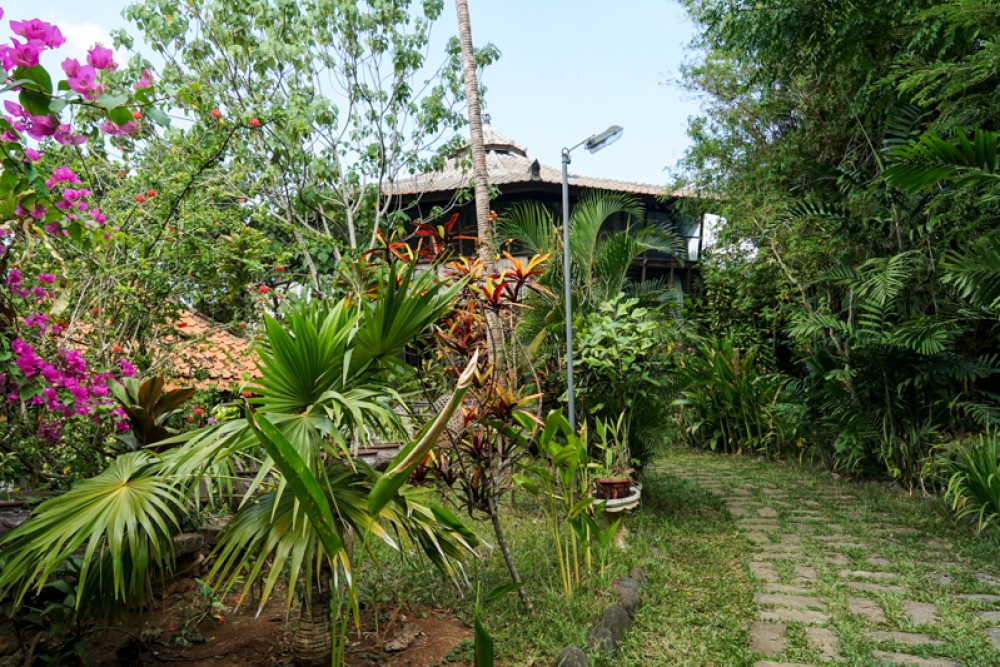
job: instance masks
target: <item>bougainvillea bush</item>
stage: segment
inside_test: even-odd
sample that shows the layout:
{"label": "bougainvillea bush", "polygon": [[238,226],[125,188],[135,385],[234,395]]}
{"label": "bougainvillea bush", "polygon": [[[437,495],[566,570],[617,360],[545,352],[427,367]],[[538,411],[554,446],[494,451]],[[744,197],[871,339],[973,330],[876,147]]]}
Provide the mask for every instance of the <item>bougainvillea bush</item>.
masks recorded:
{"label": "bougainvillea bush", "polygon": [[165,122],[163,113],[155,108],[152,75],[147,70],[129,86],[111,74],[119,68],[112,51],[97,43],[88,51],[84,63],[72,57],[62,60],[57,78],[39,62],[43,52],[59,49],[66,41],[58,27],[37,19],[8,22],[13,35],[0,49],[4,80],[0,93],[5,113],[0,120],[0,285],[0,429],[4,434],[0,482],[54,483],[102,469],[113,452],[114,434],[129,428],[123,412],[115,406],[108,384],[136,372],[119,347],[94,364],[87,349],[65,337],[74,275],[66,269],[67,257],[79,256],[114,243],[118,227],[104,214],[80,176],[65,164],[43,166],[45,153],[109,137],[119,139],[137,134],[143,114]]}

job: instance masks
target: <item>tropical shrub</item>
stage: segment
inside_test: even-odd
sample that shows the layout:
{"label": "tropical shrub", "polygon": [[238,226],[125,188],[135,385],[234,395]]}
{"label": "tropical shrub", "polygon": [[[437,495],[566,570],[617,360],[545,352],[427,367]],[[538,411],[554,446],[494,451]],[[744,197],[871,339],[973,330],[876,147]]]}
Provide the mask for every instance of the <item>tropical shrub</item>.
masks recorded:
{"label": "tropical shrub", "polygon": [[675,385],[674,375],[678,369],[673,351],[678,339],[679,328],[660,310],[641,306],[637,298],[629,298],[620,293],[598,304],[581,318],[574,340],[574,356],[578,375],[576,396],[581,416],[591,422],[615,423],[622,416],[622,427],[629,449],[626,465],[634,459],[640,467],[650,459],[665,439],[667,431],[667,414]]}
{"label": "tropical shrub", "polygon": [[956,442],[938,459],[944,477],[943,481],[946,485],[945,497],[959,518],[975,519],[979,533],[996,525],[1000,520],[1000,441],[994,431]]}
{"label": "tropical shrub", "polygon": [[761,350],[758,346],[738,347],[731,337],[705,339],[685,356],[679,380],[681,386],[680,397],[673,402],[680,410],[680,420],[690,445],[727,453],[758,453],[770,456],[779,456],[795,453],[805,445],[799,434],[803,415],[802,406],[793,393],[787,376],[768,371],[761,360]]}

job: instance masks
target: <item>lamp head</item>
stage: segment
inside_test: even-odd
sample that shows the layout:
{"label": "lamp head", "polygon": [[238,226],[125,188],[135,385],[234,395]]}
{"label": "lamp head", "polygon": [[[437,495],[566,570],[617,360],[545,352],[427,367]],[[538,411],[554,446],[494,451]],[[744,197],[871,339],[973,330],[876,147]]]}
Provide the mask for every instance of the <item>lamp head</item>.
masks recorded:
{"label": "lamp head", "polygon": [[623,128],[617,125],[612,125],[604,131],[598,134],[594,135],[587,139],[584,145],[589,152],[594,153],[609,145],[617,140],[622,136]]}

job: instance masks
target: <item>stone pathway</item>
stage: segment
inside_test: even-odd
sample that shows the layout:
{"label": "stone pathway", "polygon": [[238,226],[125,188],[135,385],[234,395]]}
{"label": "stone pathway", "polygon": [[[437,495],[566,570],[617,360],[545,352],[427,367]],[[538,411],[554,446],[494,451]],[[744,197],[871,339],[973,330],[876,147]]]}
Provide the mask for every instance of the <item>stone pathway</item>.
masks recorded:
{"label": "stone pathway", "polygon": [[747,566],[756,586],[757,615],[747,630],[755,667],[794,667],[831,664],[910,665],[929,667],[957,667],[961,665],[1000,665],[1000,614],[1000,576],[971,568],[945,540],[920,540],[915,528],[893,525],[893,517],[884,512],[862,514],[852,485],[829,480],[807,489],[785,488],[768,482],[766,473],[759,480],[745,472],[768,466],[743,460],[735,469],[670,467],[668,473],[698,484],[723,502],[751,547]]}

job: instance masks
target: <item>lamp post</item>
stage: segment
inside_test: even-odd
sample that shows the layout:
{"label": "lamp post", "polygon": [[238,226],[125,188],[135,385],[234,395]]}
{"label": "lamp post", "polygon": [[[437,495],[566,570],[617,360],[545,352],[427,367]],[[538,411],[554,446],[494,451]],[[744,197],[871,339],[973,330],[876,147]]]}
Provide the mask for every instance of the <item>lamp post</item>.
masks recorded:
{"label": "lamp post", "polygon": [[573,348],[571,275],[570,230],[568,167],[571,161],[570,153],[582,145],[591,153],[595,153],[621,137],[624,128],[613,124],[603,132],[593,135],[572,147],[562,149],[562,195],[564,270],[564,295],[566,338],[566,363],[567,375],[568,421],[575,432],[576,422],[573,365]]}

